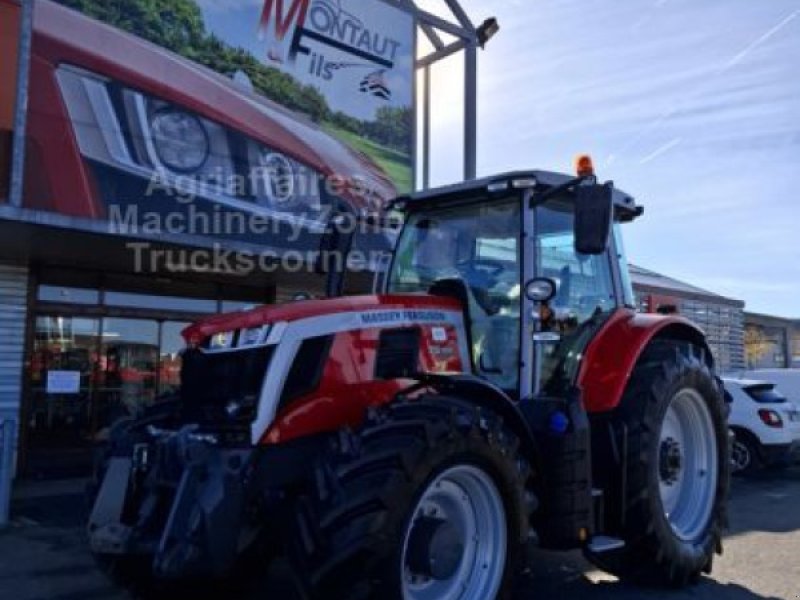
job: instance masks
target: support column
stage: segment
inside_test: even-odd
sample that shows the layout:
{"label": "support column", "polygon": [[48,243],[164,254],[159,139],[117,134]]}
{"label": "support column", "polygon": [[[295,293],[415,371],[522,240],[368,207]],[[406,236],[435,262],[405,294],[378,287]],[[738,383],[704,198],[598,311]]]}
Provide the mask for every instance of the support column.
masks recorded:
{"label": "support column", "polygon": [[17,448],[17,434],[19,427],[21,411],[26,317],[29,274],[27,267],[0,262],[0,526],[7,524],[11,486],[15,471]]}

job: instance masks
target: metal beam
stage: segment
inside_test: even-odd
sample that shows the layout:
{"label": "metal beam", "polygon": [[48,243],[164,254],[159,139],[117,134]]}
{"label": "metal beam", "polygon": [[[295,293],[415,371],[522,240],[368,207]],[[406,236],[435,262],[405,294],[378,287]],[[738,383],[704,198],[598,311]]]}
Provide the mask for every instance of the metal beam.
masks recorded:
{"label": "metal beam", "polygon": [[29,77],[30,68],[34,5],[33,0],[22,0],[20,18],[20,34],[18,46],[17,67],[17,76],[15,100],[15,115],[14,115],[10,188],[9,193],[9,203],[13,206],[21,207],[22,202],[24,171],[25,147]]}
{"label": "metal beam", "polygon": [[[456,37],[464,39],[475,39],[477,35],[473,26],[464,27],[458,23],[454,23],[418,7],[415,0],[384,0],[382,1],[408,11],[413,14],[418,21],[420,27],[431,26]],[[463,10],[458,7],[463,15]]]}
{"label": "metal beam", "polygon": [[417,8],[416,15],[421,25],[429,25],[444,32],[464,40],[469,41],[475,40],[477,36],[474,29],[469,30],[458,24],[453,23],[426,11]]}
{"label": "metal beam", "polygon": [[475,179],[477,175],[477,43],[472,43],[465,48],[465,95],[464,118],[464,178],[468,180]]}
{"label": "metal beam", "polygon": [[431,161],[430,157],[431,145],[430,129],[431,123],[431,68],[428,64],[423,70],[424,74],[423,109],[423,151],[422,162],[423,174],[422,181],[423,189],[430,189],[430,173]]}
{"label": "metal beam", "polygon": [[443,48],[445,44],[444,43],[435,28],[429,25],[425,24],[421,24],[420,27],[426,35],[436,50]]}
{"label": "metal beam", "polygon": [[461,6],[458,0],[445,0],[446,3],[455,17],[464,28],[474,33],[476,31],[474,26],[467,14]]}
{"label": "metal beam", "polygon": [[423,57],[416,62],[417,68],[424,68],[429,66],[432,64],[450,56],[465,48],[468,44],[463,40],[458,40]]}

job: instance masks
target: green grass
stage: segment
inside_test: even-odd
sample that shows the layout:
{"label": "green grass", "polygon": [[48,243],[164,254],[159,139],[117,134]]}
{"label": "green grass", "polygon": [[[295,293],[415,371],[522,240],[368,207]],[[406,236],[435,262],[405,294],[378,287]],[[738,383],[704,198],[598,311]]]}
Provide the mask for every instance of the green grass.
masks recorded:
{"label": "green grass", "polygon": [[379,165],[394,183],[400,193],[405,193],[413,190],[412,171],[411,159],[408,155],[363,138],[354,133],[347,131],[329,123],[324,123],[324,129],[357,151],[364,153]]}

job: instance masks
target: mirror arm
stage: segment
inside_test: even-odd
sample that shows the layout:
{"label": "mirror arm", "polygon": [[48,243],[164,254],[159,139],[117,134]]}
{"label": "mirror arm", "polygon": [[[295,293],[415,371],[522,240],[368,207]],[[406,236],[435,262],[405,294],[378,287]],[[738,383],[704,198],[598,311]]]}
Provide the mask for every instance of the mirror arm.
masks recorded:
{"label": "mirror arm", "polygon": [[542,193],[532,197],[530,203],[530,208],[533,208],[560,194],[573,188],[589,179],[594,179],[594,176],[579,176],[564,183],[548,189]]}

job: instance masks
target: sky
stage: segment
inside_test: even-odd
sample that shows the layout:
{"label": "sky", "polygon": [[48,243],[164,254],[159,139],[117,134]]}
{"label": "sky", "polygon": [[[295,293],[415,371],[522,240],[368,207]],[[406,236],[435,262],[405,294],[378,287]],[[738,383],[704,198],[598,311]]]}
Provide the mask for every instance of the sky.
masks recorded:
{"label": "sky", "polygon": [[[569,171],[576,153],[592,154],[599,178],[612,180],[646,207],[644,216],[624,229],[630,261],[726,296],[745,300],[747,310],[800,319],[800,0],[462,0],[463,5],[475,23],[496,15],[502,28],[479,58],[479,176],[523,167]],[[433,184],[447,183],[461,178],[461,121],[462,59],[454,57],[433,70]],[[433,9],[441,0],[420,1]]]}

